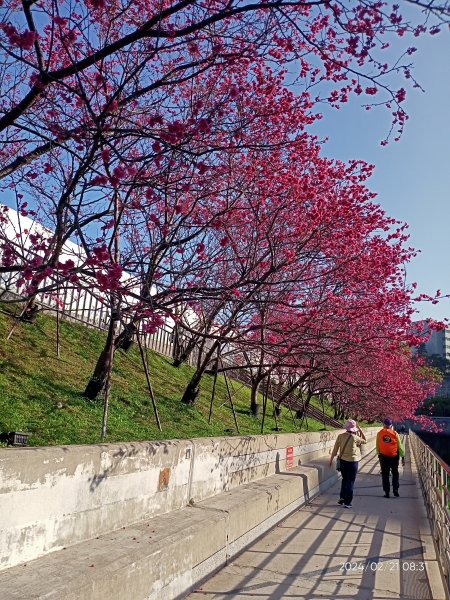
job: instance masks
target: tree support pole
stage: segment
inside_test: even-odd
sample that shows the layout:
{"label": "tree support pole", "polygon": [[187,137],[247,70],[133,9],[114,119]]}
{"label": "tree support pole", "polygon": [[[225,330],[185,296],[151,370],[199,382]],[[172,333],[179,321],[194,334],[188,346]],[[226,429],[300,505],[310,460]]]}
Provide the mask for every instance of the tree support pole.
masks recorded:
{"label": "tree support pole", "polygon": [[[276,411],[275,403],[274,398],[273,390],[272,388],[271,398],[273,409],[273,413],[275,424],[276,431],[280,430],[279,429],[278,421]],[[271,377],[269,373],[267,384],[267,390],[269,390],[269,386],[272,387],[271,382]]]}
{"label": "tree support pole", "polygon": [[56,347],[57,357],[60,358],[60,320],[59,299],[59,287],[58,290],[57,294],[56,313]]}
{"label": "tree support pole", "polygon": [[147,382],[147,384],[152,403],[155,416],[158,427],[162,433],[162,428],[159,416],[156,402],[152,388],[148,367],[145,354],[142,346],[141,337],[139,332],[136,333],[139,348],[143,366]]}
{"label": "tree support pole", "polygon": [[217,350],[216,368],[215,368],[213,384],[212,395],[211,394],[210,409],[209,414],[208,423],[211,424],[213,409],[213,403],[215,395],[216,384],[217,382],[218,372],[220,353],[220,345]]}
{"label": "tree support pole", "polygon": [[261,434],[265,433],[264,432],[264,426],[266,411],[267,407],[268,391],[268,385],[266,385],[265,390],[263,394],[263,412],[261,426]]}
{"label": "tree support pole", "polygon": [[[232,396],[230,390],[227,376],[225,372],[224,371],[224,376],[227,390],[232,410],[236,427],[237,433],[240,434],[240,432],[236,414],[234,406],[232,399]],[[220,361],[223,369],[223,362],[221,358],[220,357]]]}
{"label": "tree support pole", "polygon": [[[107,429],[107,425],[109,406],[110,395],[112,376],[112,370],[114,354],[114,344],[111,344],[109,348],[108,357],[108,362],[104,392],[103,414],[101,432],[101,441],[105,440]],[[118,307],[114,305],[114,299],[113,302],[113,306],[111,312],[111,316],[110,333],[113,339],[114,339],[118,317]]]}

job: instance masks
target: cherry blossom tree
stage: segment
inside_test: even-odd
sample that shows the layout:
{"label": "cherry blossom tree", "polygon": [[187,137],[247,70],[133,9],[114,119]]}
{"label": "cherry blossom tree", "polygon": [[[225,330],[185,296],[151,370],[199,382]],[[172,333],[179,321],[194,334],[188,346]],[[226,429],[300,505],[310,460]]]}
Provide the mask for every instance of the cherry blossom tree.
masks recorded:
{"label": "cherry blossom tree", "polygon": [[[370,333],[387,321],[382,336],[394,335],[396,352],[411,317],[410,292],[402,292],[401,262],[411,258],[411,251],[404,249],[405,235],[372,203],[364,182],[371,169],[358,161],[345,165],[325,160],[306,130],[319,116],[321,101],[338,107],[355,94],[370,108],[381,104],[392,112],[392,137],[399,138],[407,116],[402,107],[408,82],[415,86],[410,58],[416,49],[405,43],[405,54],[391,64],[382,58],[393,35],[403,38],[436,32],[448,22],[448,4],[412,2],[419,10],[415,18],[402,16],[400,6],[381,2],[270,1],[261,3],[173,1],[123,3],[119,0],[40,0],[20,3],[5,0],[0,8],[1,98],[0,103],[0,185],[5,204],[15,205],[20,215],[39,219],[47,229],[39,233],[23,232],[11,239],[6,211],[0,217],[1,273],[16,277],[18,294],[30,309],[39,293],[51,293],[64,285],[88,289],[109,308],[111,319],[106,344],[86,391],[95,398],[110,378],[115,350],[137,330],[153,332],[171,317],[202,346],[195,374],[183,399],[192,403],[201,377],[219,346],[232,343],[257,353],[261,376],[267,355],[278,369],[283,363],[281,353],[315,367],[315,377],[334,353],[357,346],[361,337],[353,323],[365,328],[364,310],[377,310]],[[201,328],[179,317],[180,309],[202,315]],[[279,342],[290,330],[302,341],[283,350]],[[71,239],[79,244],[78,255],[67,256],[66,248]]]}

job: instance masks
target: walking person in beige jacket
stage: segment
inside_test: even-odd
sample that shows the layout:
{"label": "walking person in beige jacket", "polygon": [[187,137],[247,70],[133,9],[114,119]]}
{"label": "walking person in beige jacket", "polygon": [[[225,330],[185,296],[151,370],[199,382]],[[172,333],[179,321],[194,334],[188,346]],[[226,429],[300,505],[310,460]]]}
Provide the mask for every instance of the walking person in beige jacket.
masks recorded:
{"label": "walking person in beige jacket", "polygon": [[338,453],[340,460],[340,468],[342,479],[340,497],[338,503],[346,508],[352,508],[353,493],[359,462],[361,457],[360,446],[366,443],[366,437],[361,429],[354,420],[350,419],[346,423],[344,427],[346,431],[337,437],[333,450],[330,457],[329,464],[331,466],[334,458]]}

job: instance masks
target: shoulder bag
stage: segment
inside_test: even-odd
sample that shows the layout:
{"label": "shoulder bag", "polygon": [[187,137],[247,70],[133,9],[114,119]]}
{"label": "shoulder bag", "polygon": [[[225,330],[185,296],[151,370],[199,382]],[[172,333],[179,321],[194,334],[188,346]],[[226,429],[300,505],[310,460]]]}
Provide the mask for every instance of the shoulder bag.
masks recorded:
{"label": "shoulder bag", "polygon": [[[341,470],[340,460],[340,456],[338,456],[336,460],[336,470],[339,471]],[[349,434],[350,437],[348,437],[340,454],[343,454],[350,438],[351,437],[351,434]]]}

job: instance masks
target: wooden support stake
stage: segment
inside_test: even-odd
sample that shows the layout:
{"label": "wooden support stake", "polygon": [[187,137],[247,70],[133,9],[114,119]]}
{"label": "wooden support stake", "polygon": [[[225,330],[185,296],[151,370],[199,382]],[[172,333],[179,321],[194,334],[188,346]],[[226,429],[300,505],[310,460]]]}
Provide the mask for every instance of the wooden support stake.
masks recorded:
{"label": "wooden support stake", "polygon": [[216,369],[215,367],[213,386],[210,404],[210,409],[209,414],[208,423],[211,424],[213,409],[213,403],[215,395],[215,392],[218,374],[219,363],[220,351],[220,345],[219,345],[217,350]]}
{"label": "wooden support stake", "polygon": [[57,356],[59,359],[60,355],[60,316],[58,300],[59,300],[59,293],[57,294],[56,315],[56,346]]}
{"label": "wooden support stake", "polygon": [[[236,427],[237,433],[240,434],[240,432],[236,414],[234,406],[232,399],[232,396],[230,390],[226,373],[224,371],[224,376],[227,390],[232,410]],[[223,362],[221,358],[220,357],[220,361],[223,369]]]}
{"label": "wooden support stake", "polygon": [[[276,412],[275,407],[275,403],[274,399],[273,388],[272,391],[271,398],[273,409],[273,413],[275,424],[275,428],[277,432],[279,429],[278,421]],[[271,386],[271,378],[270,373],[268,379],[267,384],[267,388],[269,391],[269,386]]]}
{"label": "wooden support stake", "polygon": [[156,402],[152,388],[146,356],[143,349],[141,339],[139,332],[137,332],[136,335],[143,365],[148,387],[157,424],[160,431],[162,432],[162,428],[159,416]]}
{"label": "wooden support stake", "polygon": [[19,316],[14,316],[15,321],[14,322],[10,331],[6,339],[9,340],[19,323],[26,311],[29,303],[27,302],[24,309],[22,311]]}
{"label": "wooden support stake", "polygon": [[263,435],[264,431],[264,425],[266,412],[268,395],[268,385],[266,385],[265,390],[263,394],[263,412],[261,426],[261,432]]}

